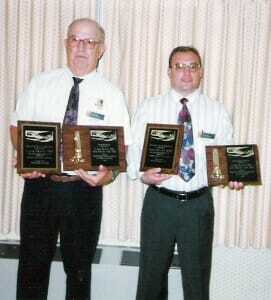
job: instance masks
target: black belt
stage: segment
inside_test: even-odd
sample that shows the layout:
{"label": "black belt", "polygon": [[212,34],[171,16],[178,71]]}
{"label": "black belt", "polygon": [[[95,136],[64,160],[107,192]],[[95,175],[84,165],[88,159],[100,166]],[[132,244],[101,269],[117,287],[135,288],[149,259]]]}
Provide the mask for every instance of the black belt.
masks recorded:
{"label": "black belt", "polygon": [[151,186],[151,187],[162,194],[163,194],[176,199],[179,200],[184,201],[182,202],[192,199],[197,198],[201,196],[206,192],[208,191],[208,187],[204,187],[198,190],[193,191],[189,192],[176,191],[170,190],[166,188],[162,187],[158,187],[154,185]]}
{"label": "black belt", "polygon": [[54,174],[50,176],[50,179],[55,182],[62,182],[60,183],[72,182],[81,180],[81,178],[77,175],[62,174],[58,175],[56,174]]}

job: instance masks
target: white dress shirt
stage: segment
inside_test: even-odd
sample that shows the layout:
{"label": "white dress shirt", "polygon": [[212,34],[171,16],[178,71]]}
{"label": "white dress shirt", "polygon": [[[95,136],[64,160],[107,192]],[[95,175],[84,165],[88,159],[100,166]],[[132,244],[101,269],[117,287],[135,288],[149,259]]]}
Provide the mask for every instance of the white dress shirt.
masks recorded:
{"label": "white dress shirt", "polygon": [[[48,122],[59,122],[62,124],[71,89],[73,85],[73,81],[72,76],[74,76],[68,68],[63,68],[52,71],[42,73],[33,78],[24,93],[19,97],[15,111],[12,116],[12,125],[17,126],[17,120]],[[101,75],[95,71],[82,77],[84,80],[80,83],[79,88],[80,97],[78,111],[78,125],[97,125],[120,126],[124,126],[125,144],[127,145],[131,143],[130,121],[124,97],[121,91],[117,88]]]}
{"label": "white dress shirt", "polygon": [[[233,131],[231,122],[228,114],[222,104],[216,101],[211,100],[198,89],[184,98],[188,99],[187,107],[191,115],[193,130],[195,157],[195,176],[188,182],[183,181],[181,177],[177,175],[173,175],[170,179],[166,180],[160,185],[171,190],[180,191],[191,191],[196,190],[207,185],[207,175],[205,146],[210,145],[221,145],[232,144],[232,137]],[[160,95],[146,99],[139,107],[132,120],[132,126],[133,144],[129,147],[128,154],[128,174],[133,179],[139,178],[141,174],[139,170],[144,137],[147,123],[174,124],[178,124],[178,117],[179,111],[183,108],[180,99],[185,97],[179,94],[172,89],[164,95]]]}

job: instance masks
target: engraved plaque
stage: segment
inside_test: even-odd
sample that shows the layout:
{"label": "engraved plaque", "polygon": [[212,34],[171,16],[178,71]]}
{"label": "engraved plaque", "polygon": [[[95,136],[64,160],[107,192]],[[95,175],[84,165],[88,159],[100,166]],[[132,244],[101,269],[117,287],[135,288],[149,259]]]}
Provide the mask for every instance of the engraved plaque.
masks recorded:
{"label": "engraved plaque", "polygon": [[126,170],[125,148],[124,141],[124,132],[123,127],[103,126],[71,126],[67,125],[63,127],[63,165],[64,170],[69,171],[81,168],[87,171],[93,170],[97,170],[100,165],[102,165],[110,169],[117,169],[121,172],[125,172]]}
{"label": "engraved plaque", "polygon": [[123,127],[103,126],[98,126],[89,128],[90,144],[90,150],[91,170],[97,170],[100,164],[112,170],[117,169],[121,172],[125,172],[127,164],[126,163],[125,151],[124,138],[124,131]]}
{"label": "engraved plaque", "polygon": [[183,126],[179,125],[163,124],[156,124],[150,123],[147,124],[143,149],[141,160],[141,165],[140,170],[143,171],[153,168],[162,168],[161,173],[170,174],[178,174],[180,155],[181,144],[183,137]]}
{"label": "engraved plaque", "polygon": [[60,152],[60,123],[45,122],[23,121],[18,121],[17,130],[18,128],[18,133],[17,142],[18,146],[17,165],[17,170],[18,174],[31,172],[36,171],[44,173],[61,173]]}
{"label": "engraved plaque", "polygon": [[209,186],[223,185],[227,185],[229,181],[235,181],[242,182],[246,184],[256,185],[260,185],[261,181],[259,159],[258,150],[257,145],[253,144],[248,145],[236,145],[214,146],[206,146],[207,167],[208,181]]}

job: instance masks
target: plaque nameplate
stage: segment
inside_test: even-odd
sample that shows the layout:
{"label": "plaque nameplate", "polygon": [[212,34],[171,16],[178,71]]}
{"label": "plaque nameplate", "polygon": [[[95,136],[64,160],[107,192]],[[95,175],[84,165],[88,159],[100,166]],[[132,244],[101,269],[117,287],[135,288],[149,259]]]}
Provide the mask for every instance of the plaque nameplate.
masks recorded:
{"label": "plaque nameplate", "polygon": [[181,144],[183,137],[183,126],[179,125],[164,124],[160,124],[148,123],[146,129],[140,168],[141,171],[145,171],[152,168],[161,168],[161,173],[170,174],[178,174],[180,155]]}
{"label": "plaque nameplate", "polygon": [[99,166],[102,165],[112,170],[117,169],[121,172],[126,172],[126,166],[125,149],[124,140],[124,132],[123,127],[105,126],[71,126],[67,125],[62,128],[63,152],[63,167],[64,171],[69,171],[76,170],[80,168],[84,169],[85,171],[98,170]]}
{"label": "plaque nameplate", "polygon": [[245,145],[236,145],[214,146],[206,146],[207,171],[208,179],[208,186],[227,185],[231,181],[235,181],[242,182],[246,184],[255,185],[261,185],[261,180],[259,158],[258,149],[257,145],[253,144],[249,144]]}
{"label": "plaque nameplate", "polygon": [[18,174],[31,172],[35,171],[45,173],[61,173],[60,150],[60,123],[46,122],[22,121],[18,121],[17,128],[18,132],[17,141],[17,170]]}

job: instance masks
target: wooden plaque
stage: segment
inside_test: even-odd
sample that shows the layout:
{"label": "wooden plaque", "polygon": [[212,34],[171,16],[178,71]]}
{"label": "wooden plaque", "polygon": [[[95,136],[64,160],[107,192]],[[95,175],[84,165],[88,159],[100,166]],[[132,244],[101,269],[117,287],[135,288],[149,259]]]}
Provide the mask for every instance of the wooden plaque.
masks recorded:
{"label": "wooden plaque", "polygon": [[236,145],[214,146],[206,146],[207,171],[208,179],[208,186],[227,185],[229,181],[235,181],[242,182],[248,185],[261,185],[261,180],[259,158],[258,149],[257,145],[253,144],[248,144],[244,145]]}
{"label": "wooden plaque", "polygon": [[72,171],[80,169],[83,169],[87,171],[90,170],[90,149],[89,134],[89,130],[87,126],[69,125],[63,125],[62,130],[63,164],[63,171]]}
{"label": "wooden plaque", "polygon": [[64,171],[69,171],[81,168],[87,171],[93,170],[97,170],[100,165],[102,165],[113,170],[117,169],[121,172],[126,172],[126,163],[124,139],[124,132],[123,127],[103,126],[71,126],[65,125],[62,133],[63,141],[63,167]]}
{"label": "wooden plaque", "polygon": [[161,173],[170,174],[178,174],[180,155],[181,148],[181,144],[183,137],[183,126],[179,125],[165,124],[160,124],[148,123],[146,127],[145,137],[144,141],[140,170],[143,171],[153,168],[162,168]]}
{"label": "wooden plaque", "polygon": [[60,123],[25,121],[18,121],[17,127],[18,131],[17,142],[18,151],[17,158],[17,172],[20,174],[36,171],[44,173],[52,173],[56,174],[61,172],[60,151],[60,140],[61,136],[60,131]]}

